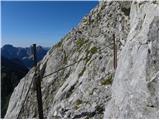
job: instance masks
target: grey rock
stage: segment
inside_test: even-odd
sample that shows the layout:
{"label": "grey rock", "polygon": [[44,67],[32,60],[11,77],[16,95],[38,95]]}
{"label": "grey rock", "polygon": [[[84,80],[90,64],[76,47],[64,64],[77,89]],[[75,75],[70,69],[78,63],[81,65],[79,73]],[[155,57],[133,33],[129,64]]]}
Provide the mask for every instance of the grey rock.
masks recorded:
{"label": "grey rock", "polygon": [[130,22],[130,27],[131,29],[127,39],[127,41],[121,53],[119,58],[118,65],[113,82],[112,87],[112,99],[107,105],[105,110],[105,114],[104,118],[158,118],[159,111],[158,98],[158,71],[159,73],[158,67],[159,65],[158,60],[159,52],[158,54],[159,49],[158,44],[159,44],[158,35],[159,30],[158,21],[159,23],[158,16],[158,4],[155,4],[147,2],[143,3],[139,2],[137,3],[133,2],[131,7]]}
{"label": "grey rock", "polygon": [[[46,64],[45,70],[42,81],[43,110],[45,118],[158,118],[158,66],[158,29],[158,7],[157,3],[149,2],[140,3],[136,2],[108,1],[102,1],[93,9],[92,9],[88,16],[85,16],[79,24],[73,29],[58,43],[52,47],[42,61],[39,62],[40,70]],[[38,118],[37,104],[36,99],[36,94],[31,83],[35,69],[33,67],[30,72],[21,81],[12,94],[7,112],[5,118]],[[113,66],[113,34],[115,34],[116,44],[117,42],[118,60],[118,65],[116,71]],[[46,75],[71,64],[72,65],[63,70],[49,76]],[[28,90],[30,91],[24,103],[25,98]],[[151,51],[148,53],[148,48]]]}

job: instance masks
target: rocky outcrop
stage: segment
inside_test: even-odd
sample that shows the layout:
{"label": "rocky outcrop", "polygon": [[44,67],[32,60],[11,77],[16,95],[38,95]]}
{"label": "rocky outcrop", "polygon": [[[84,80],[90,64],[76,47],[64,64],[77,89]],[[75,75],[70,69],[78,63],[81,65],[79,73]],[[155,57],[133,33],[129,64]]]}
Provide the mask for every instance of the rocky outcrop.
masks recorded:
{"label": "rocky outcrop", "polygon": [[158,85],[159,60],[158,61],[159,52],[158,54],[159,48],[159,35],[158,37],[159,29],[158,6],[158,5],[155,1],[149,2],[136,2],[136,1],[132,3],[130,17],[130,31],[128,36],[127,41],[121,53],[119,58],[118,65],[113,82],[112,87],[112,97],[111,101],[107,104],[105,112],[105,118],[158,118],[159,111],[158,90],[159,86]]}
{"label": "rocky outcrop", "polygon": [[[157,92],[158,86],[156,83],[158,79],[157,74],[158,70],[157,66],[158,62],[158,33],[157,35],[158,27],[158,19],[156,18],[158,10],[157,2],[146,2],[142,3],[115,1],[103,1],[90,12],[89,15],[84,17],[79,25],[70,32],[57,44],[50,49],[47,54],[41,62],[39,62],[40,70],[45,71],[43,75],[42,83],[43,109],[45,118],[122,118],[151,118],[149,117],[157,118],[157,111],[158,107],[155,107],[157,103]],[[33,88],[32,82],[34,71],[33,67],[28,74],[24,77],[14,91],[11,97],[9,106],[5,118],[38,118],[36,97],[36,93]],[[113,41],[114,43],[113,34],[115,35],[117,50],[118,65],[116,71],[113,66]],[[143,116],[139,115],[145,110],[145,106],[149,105],[151,107],[146,107],[147,111]],[[148,11],[142,7],[151,7],[152,10]],[[49,74],[62,68],[65,68],[53,74]],[[132,115],[132,106],[134,106],[135,110]],[[131,98],[129,93],[135,93]],[[150,100],[151,102],[146,104],[146,100]],[[125,102],[122,101],[125,97]],[[150,14],[153,12],[154,10],[154,14]]]}

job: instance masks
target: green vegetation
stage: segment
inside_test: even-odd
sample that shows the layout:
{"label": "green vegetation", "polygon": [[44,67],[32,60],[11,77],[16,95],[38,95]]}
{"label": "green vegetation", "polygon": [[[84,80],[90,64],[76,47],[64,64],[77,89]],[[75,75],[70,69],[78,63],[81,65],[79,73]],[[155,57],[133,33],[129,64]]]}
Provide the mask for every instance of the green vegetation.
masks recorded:
{"label": "green vegetation", "polygon": [[92,54],[95,54],[97,52],[97,48],[96,47],[92,47],[90,50],[91,55]]}
{"label": "green vegetation", "polygon": [[76,44],[78,47],[79,48],[80,48],[87,42],[82,38],[77,40],[76,39]]}
{"label": "green vegetation", "polygon": [[[86,59],[86,63],[91,59],[92,55],[96,53],[97,51],[97,47],[93,46],[95,47],[93,47],[89,50],[87,50]],[[80,72],[78,76],[81,77],[86,69],[86,68],[85,66],[81,72]]]}
{"label": "green vegetation", "polygon": [[98,12],[94,20],[94,23],[92,24],[97,24],[100,20],[101,19],[100,12]]}
{"label": "green vegetation", "polygon": [[74,104],[75,105],[75,109],[78,109],[81,104],[82,104],[82,100],[78,99],[77,99]]}
{"label": "green vegetation", "polygon": [[[93,47],[89,50],[85,51],[87,52],[86,55],[86,62],[87,64],[90,59],[91,59],[92,55],[96,53],[97,51],[97,47],[93,46],[95,47]],[[86,68],[85,66],[81,72],[80,72],[78,76],[81,77],[86,69]]]}
{"label": "green vegetation", "polygon": [[84,25],[89,25],[89,19],[85,18],[83,20]]}
{"label": "green vegetation", "polygon": [[101,85],[107,85],[112,84],[112,75],[109,75],[107,79],[101,80]]}
{"label": "green vegetation", "polygon": [[91,59],[92,55],[96,53],[97,51],[97,47],[93,46],[95,47],[92,47],[88,52],[87,50],[86,59],[86,63]]}
{"label": "green vegetation", "polygon": [[87,19],[83,19],[83,22],[86,26],[88,24],[88,20]]}

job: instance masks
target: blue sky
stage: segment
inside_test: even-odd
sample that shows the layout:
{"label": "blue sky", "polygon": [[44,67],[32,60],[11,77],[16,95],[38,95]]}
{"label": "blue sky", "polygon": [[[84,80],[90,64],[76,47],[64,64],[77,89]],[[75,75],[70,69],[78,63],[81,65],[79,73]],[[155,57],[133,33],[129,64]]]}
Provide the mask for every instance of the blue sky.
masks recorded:
{"label": "blue sky", "polygon": [[34,43],[47,47],[51,47],[52,45],[56,43],[67,33],[75,26],[79,23],[83,16],[87,15],[91,9],[95,7],[98,3],[97,1],[50,1],[46,2],[42,1],[37,2],[29,1],[26,2],[22,1],[14,1],[16,2],[10,1],[4,1],[6,2],[2,2],[1,10],[1,14],[2,36],[2,45],[7,44],[12,44],[15,46],[20,46],[24,47],[29,46]]}

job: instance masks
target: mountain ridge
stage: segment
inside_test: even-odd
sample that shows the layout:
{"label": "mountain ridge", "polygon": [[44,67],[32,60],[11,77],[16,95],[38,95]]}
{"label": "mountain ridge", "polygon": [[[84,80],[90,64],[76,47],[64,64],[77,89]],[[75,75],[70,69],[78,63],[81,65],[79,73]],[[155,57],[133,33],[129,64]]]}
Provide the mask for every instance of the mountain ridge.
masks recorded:
{"label": "mountain ridge", "polygon": [[[158,43],[158,30],[159,32],[158,23],[159,22],[158,15],[158,1],[101,1],[95,8],[91,10],[89,14],[83,18],[79,25],[77,26],[70,32],[57,44],[52,47],[47,53],[43,60],[38,63],[40,70],[46,65],[43,77],[61,68],[78,61],[76,64],[42,79],[42,91],[43,109],[45,118],[124,118],[122,119],[130,118],[158,118],[158,113],[159,109],[158,104],[158,75],[159,69],[156,67],[159,65],[158,60],[159,53],[158,52],[159,48]],[[38,118],[36,95],[32,85],[30,89],[29,87],[31,85],[34,74],[34,68],[29,71],[29,72],[21,81],[14,91],[11,97],[9,106],[5,118]],[[117,49],[117,68],[115,69],[113,65],[114,61],[113,42],[114,40],[113,35],[114,33]],[[27,99],[23,99],[26,97],[28,91],[29,91]],[[87,58],[81,61],[82,58]]]}
{"label": "mountain ridge", "polygon": [[[5,45],[1,48],[1,56],[3,56],[8,59],[13,59],[15,58],[21,60],[26,67],[30,69],[32,66],[33,62],[32,57],[32,53],[31,46],[29,47],[23,47],[25,48],[21,47],[14,47],[13,45],[7,44]],[[37,46],[37,58],[39,62],[44,56],[47,52],[48,50],[49,49],[45,47],[44,49],[42,46]]]}

